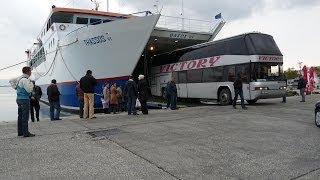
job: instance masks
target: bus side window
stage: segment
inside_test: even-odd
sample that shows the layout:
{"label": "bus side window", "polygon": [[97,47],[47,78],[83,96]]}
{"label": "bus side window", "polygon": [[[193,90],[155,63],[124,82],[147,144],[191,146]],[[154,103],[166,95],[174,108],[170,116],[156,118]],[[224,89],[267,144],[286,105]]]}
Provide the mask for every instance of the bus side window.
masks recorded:
{"label": "bus side window", "polygon": [[228,69],[227,73],[228,71],[228,81],[230,82],[234,82],[235,80],[235,66],[229,66]]}
{"label": "bus side window", "polygon": [[214,82],[214,75],[213,68],[206,68],[204,69],[203,70],[203,80],[202,78],[203,82]]}
{"label": "bus side window", "polygon": [[187,80],[188,78],[187,82],[190,83],[201,83],[202,81],[202,74],[203,70],[201,69],[196,69],[192,70],[189,70],[187,74]]}
{"label": "bus side window", "polygon": [[213,70],[213,75],[215,78],[214,77],[214,82],[222,82],[223,78],[223,67],[214,67]]}
{"label": "bus side window", "polygon": [[249,82],[249,74],[250,70],[249,68],[249,64],[239,64],[241,65],[237,65],[236,68],[236,74],[240,73],[242,74],[242,78],[243,82]]}
{"label": "bus side window", "polygon": [[174,77],[176,85],[177,84],[179,84],[178,72],[172,72],[172,76]]}
{"label": "bus side window", "polygon": [[177,78],[179,83],[182,84],[188,83],[187,82],[187,74],[186,73],[188,72],[184,71],[179,71],[178,74],[179,78]]}

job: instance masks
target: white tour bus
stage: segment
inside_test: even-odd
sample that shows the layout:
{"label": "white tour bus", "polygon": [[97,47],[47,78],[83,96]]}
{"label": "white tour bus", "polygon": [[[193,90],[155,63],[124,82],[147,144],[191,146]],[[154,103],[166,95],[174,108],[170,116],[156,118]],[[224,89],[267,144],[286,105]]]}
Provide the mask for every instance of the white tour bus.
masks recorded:
{"label": "white tour bus", "polygon": [[175,51],[157,55],[152,59],[151,80],[151,90],[153,95],[158,96],[165,96],[165,88],[168,81],[174,76],[177,86],[179,98],[185,98],[208,99],[216,100],[222,105],[226,105],[231,104],[234,93],[233,83],[237,74],[241,72],[243,76],[243,87],[244,99],[251,104],[255,103],[258,99],[277,98],[283,97],[286,92],[286,82],[283,77],[283,56],[272,36],[260,33],[249,33],[220,40],[196,45],[181,49]]}

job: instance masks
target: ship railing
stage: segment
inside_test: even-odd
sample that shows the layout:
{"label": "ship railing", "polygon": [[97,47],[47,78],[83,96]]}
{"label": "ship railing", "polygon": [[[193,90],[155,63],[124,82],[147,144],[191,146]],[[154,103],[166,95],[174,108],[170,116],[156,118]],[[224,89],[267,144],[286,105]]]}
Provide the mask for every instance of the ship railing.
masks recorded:
{"label": "ship railing", "polygon": [[215,26],[213,22],[213,21],[202,20],[196,19],[192,19],[180,17],[169,16],[161,15],[156,26],[156,27],[163,28],[178,30],[184,31],[195,32],[204,32],[209,33],[207,32],[212,32]]}

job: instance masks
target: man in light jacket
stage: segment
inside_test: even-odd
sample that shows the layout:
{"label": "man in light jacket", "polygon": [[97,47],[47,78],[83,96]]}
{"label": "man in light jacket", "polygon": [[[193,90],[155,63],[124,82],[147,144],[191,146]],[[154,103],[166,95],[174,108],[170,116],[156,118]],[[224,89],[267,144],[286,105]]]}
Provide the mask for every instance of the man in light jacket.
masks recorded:
{"label": "man in light jacket", "polygon": [[29,67],[23,67],[22,69],[22,73],[23,73],[20,77],[12,79],[9,81],[11,85],[14,89],[16,89],[17,96],[16,100],[18,107],[18,136],[28,137],[32,137],[36,135],[29,132],[28,127],[29,116],[30,104],[30,96],[32,91],[34,87],[33,83],[31,82],[29,78],[31,75],[31,68]]}

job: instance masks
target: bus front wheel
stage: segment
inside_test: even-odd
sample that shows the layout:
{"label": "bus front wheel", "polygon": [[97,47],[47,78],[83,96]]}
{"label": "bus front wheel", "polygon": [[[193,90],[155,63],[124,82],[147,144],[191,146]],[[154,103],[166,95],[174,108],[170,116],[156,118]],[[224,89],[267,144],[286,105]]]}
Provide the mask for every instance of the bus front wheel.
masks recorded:
{"label": "bus front wheel", "polygon": [[231,94],[230,90],[226,89],[222,89],[219,94],[219,103],[224,106],[229,105],[230,105],[232,101]]}
{"label": "bus front wheel", "polygon": [[248,103],[249,104],[251,105],[256,103],[258,101],[256,100],[246,100]]}

